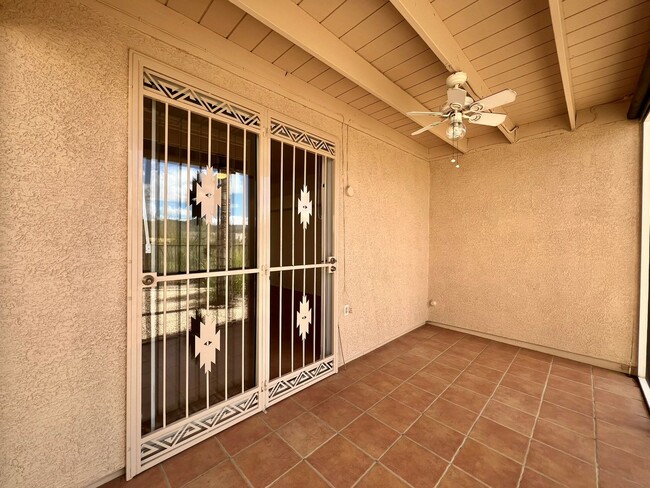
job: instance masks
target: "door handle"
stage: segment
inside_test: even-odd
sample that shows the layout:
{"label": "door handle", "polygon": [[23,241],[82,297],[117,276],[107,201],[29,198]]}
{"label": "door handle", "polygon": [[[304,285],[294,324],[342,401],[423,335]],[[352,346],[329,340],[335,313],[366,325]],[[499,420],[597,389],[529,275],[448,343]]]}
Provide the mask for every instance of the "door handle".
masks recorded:
{"label": "door handle", "polygon": [[142,283],[143,285],[148,287],[154,285],[156,281],[156,276],[152,274],[147,274],[142,277]]}

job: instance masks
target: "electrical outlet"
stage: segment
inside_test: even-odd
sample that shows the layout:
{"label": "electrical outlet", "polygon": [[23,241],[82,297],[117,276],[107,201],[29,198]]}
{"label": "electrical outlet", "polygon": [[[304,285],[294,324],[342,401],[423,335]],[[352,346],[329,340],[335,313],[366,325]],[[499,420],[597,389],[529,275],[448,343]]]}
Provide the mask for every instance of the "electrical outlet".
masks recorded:
{"label": "electrical outlet", "polygon": [[350,305],[346,304],[345,306],[344,304],[344,315],[348,316],[351,312],[351,308]]}

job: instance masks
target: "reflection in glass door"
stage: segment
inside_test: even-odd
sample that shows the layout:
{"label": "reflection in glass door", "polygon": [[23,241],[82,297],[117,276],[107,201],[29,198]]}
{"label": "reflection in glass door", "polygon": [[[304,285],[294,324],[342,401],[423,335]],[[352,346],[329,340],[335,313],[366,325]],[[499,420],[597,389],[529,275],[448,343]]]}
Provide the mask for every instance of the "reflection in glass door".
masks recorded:
{"label": "reflection in glass door", "polygon": [[139,419],[140,451],[136,473],[197,442],[211,431],[218,431],[259,409],[259,355],[257,319],[258,269],[257,237],[259,117],[189,88],[180,91],[178,83],[144,69],[141,105],[141,179],[139,208],[141,213],[138,285],[140,290]]}
{"label": "reflection in glass door", "polygon": [[129,329],[127,401],[127,479],[335,372],[333,309],[335,263],[333,221],[334,143],[271,119],[267,134],[259,111],[250,110],[149,68],[159,64],[133,53],[132,132],[129,175],[131,193],[129,226]]}

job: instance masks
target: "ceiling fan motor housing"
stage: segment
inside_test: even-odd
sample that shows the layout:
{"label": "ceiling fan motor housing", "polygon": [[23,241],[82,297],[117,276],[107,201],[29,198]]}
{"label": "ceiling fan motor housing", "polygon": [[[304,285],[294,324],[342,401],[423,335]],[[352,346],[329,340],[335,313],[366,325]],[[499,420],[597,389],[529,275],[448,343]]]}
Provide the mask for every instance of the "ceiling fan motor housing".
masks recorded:
{"label": "ceiling fan motor housing", "polygon": [[451,88],[462,85],[467,81],[467,74],[461,71],[454,73],[447,77],[446,82],[448,88]]}

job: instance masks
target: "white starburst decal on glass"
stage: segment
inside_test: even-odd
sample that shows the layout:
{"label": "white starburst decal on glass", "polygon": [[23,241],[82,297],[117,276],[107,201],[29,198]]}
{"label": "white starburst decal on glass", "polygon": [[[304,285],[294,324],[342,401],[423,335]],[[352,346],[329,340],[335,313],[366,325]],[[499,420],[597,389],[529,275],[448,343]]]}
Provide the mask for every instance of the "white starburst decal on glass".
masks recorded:
{"label": "white starburst decal on glass", "polygon": [[310,193],[306,185],[304,185],[301,191],[300,198],[298,201],[298,213],[300,217],[300,222],[303,226],[303,229],[306,229],[309,223],[310,217],[312,214],[312,203],[310,199]]}
{"label": "white starburst decal on glass", "polygon": [[200,323],[200,336],[195,336],[195,357],[199,357],[200,367],[203,367],[206,374],[211,372],[211,365],[216,363],[216,351],[220,349],[220,331],[216,331],[216,319],[210,320],[208,326],[203,322]]}
{"label": "white starburst decal on glass", "polygon": [[299,331],[299,335],[301,336],[304,342],[309,331],[309,326],[312,321],[312,311],[310,307],[309,301],[307,300],[305,295],[303,295],[302,300],[299,305],[299,310],[297,313],[297,327]]}
{"label": "white starburst decal on glass", "polygon": [[199,207],[201,217],[205,217],[209,224],[214,216],[218,215],[218,209],[221,203],[221,188],[216,174],[211,166],[207,166],[206,171],[201,173],[201,179],[197,186],[197,192],[195,201]]}

